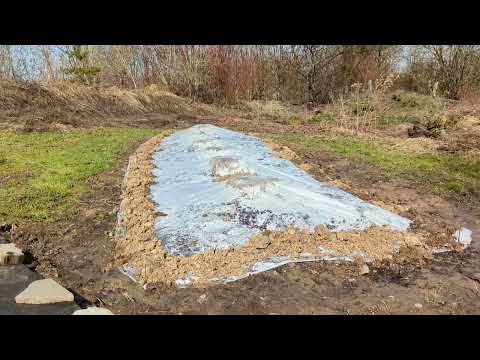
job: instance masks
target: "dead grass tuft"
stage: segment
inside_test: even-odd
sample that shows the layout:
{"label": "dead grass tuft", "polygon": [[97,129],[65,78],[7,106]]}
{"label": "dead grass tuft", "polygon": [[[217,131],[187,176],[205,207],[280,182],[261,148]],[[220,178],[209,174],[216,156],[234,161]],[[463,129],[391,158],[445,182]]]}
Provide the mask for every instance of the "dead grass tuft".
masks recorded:
{"label": "dead grass tuft", "polygon": [[281,102],[272,100],[268,101],[263,101],[253,100],[255,101],[244,102],[242,107],[249,112],[252,112],[256,118],[268,117],[272,118],[287,117],[289,113],[288,109]]}

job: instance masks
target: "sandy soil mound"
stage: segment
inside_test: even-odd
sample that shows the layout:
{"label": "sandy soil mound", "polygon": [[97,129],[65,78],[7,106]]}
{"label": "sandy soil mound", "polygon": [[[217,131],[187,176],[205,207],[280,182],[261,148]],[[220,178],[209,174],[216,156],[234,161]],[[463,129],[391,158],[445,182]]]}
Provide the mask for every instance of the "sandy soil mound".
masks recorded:
{"label": "sandy soil mound", "polygon": [[435,153],[435,152],[439,145],[439,143],[437,140],[430,138],[408,138],[393,146],[393,149],[407,152],[418,155]]}

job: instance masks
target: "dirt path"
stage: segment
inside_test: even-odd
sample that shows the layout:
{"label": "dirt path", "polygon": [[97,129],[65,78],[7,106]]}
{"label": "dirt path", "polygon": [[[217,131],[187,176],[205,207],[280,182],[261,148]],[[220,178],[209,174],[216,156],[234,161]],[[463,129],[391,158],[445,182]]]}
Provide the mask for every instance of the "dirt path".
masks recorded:
{"label": "dirt path", "polygon": [[[415,226],[424,227],[440,234],[450,227],[465,226],[477,231],[471,248],[461,254],[440,254],[416,264],[385,261],[365,275],[359,275],[358,265],[346,263],[318,262],[289,265],[229,284],[202,289],[182,289],[162,287],[143,289],[115,270],[105,271],[112,259],[114,247],[112,236],[120,199],[121,185],[129,153],[124,158],[113,171],[97,177],[90,182],[91,192],[82,202],[74,216],[61,223],[47,225],[31,224],[19,227],[11,236],[12,240],[35,257],[37,271],[47,277],[53,277],[64,286],[75,290],[90,303],[107,307],[117,314],[188,314],[192,313],[213,314],[404,314],[420,313],[425,314],[469,314],[480,313],[480,289],[479,224],[472,211],[432,194],[421,194],[406,180],[389,180],[376,173],[374,168],[362,166],[318,152],[305,154],[298,151],[299,161],[313,164],[312,173],[319,181],[337,181],[337,185],[368,201],[393,207],[402,215],[415,220]],[[210,122],[245,131],[252,131],[253,124],[220,119]],[[188,120],[176,125],[180,127],[203,121],[200,119]],[[279,130],[276,124],[267,124],[264,131]]]}

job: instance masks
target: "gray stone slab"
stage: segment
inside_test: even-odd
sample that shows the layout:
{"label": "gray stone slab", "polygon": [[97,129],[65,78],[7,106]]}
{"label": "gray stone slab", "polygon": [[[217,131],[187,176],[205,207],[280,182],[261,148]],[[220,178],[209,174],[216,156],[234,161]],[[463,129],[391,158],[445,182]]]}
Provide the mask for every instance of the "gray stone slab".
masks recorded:
{"label": "gray stone slab", "polygon": [[25,289],[34,281],[41,279],[39,274],[30,270],[24,265],[16,265],[12,266],[4,266],[0,267],[0,315],[70,315],[75,311],[81,308],[73,302],[67,303],[45,304],[40,305],[20,304],[15,304],[15,297]]}

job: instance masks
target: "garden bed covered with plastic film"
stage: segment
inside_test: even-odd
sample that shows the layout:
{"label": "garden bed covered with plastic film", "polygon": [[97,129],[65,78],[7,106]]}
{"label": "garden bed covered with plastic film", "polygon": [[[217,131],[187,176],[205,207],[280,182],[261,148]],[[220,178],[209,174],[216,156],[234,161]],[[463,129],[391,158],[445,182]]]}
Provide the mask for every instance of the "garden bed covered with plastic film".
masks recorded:
{"label": "garden bed covered with plastic film", "polygon": [[120,208],[117,231],[117,263],[128,276],[145,284],[159,282],[184,286],[192,283],[199,285],[232,281],[291,262],[321,260],[352,260],[360,258],[368,262],[390,257],[402,246],[422,247],[421,236],[407,231],[410,220],[378,207],[333,186],[319,182],[306,172],[287,159],[276,156],[266,144],[257,138],[210,125],[198,125],[172,133],[159,135],[143,145],[131,159],[124,184],[124,197]]}

